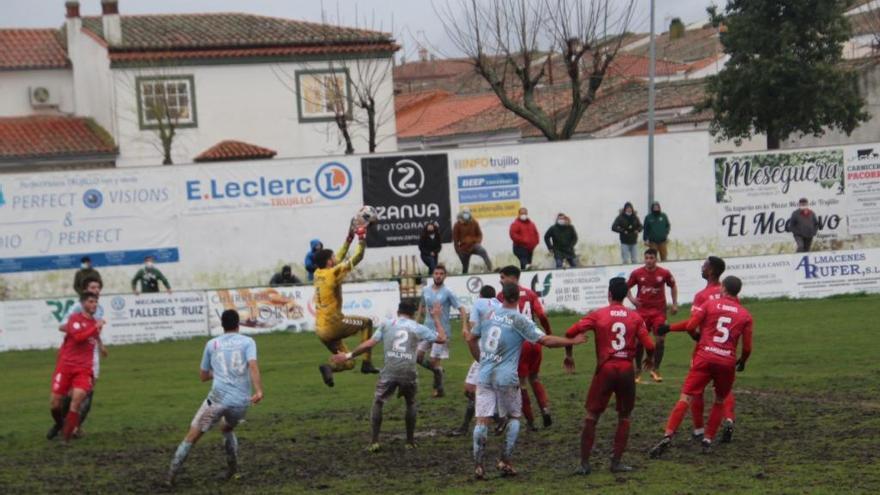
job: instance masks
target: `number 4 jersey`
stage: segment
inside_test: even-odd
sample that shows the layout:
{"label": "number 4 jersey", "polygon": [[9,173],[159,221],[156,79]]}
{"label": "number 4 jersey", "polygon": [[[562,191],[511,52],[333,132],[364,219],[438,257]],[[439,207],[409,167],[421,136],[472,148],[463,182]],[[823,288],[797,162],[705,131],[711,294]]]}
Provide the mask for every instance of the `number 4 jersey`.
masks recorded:
{"label": "number 4 jersey", "polygon": [[235,407],[247,406],[250,402],[251,392],[251,383],[248,362],[257,359],[256,342],[250,337],[233,332],[213,338],[206,344],[201,365],[202,371],[211,371],[213,375],[212,387],[208,399],[226,406]]}
{"label": "number 4 jersey", "polygon": [[[612,359],[619,359],[631,362],[635,356],[638,342],[650,341],[645,323],[641,316],[634,310],[628,309],[621,304],[617,303],[595,310],[570,327],[566,333],[567,338],[572,338],[581,333],[591,330],[595,332],[597,358],[597,368]],[[645,344],[649,348],[654,346]]]}

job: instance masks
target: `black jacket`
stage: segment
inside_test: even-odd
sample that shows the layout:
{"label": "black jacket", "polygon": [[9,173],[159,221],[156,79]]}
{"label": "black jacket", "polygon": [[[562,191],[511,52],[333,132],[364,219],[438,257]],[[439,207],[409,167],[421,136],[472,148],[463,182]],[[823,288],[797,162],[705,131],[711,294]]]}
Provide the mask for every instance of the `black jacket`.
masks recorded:
{"label": "black jacket", "polygon": [[421,234],[418,246],[421,254],[433,255],[435,253],[439,253],[442,248],[440,233],[435,231],[433,239],[430,237],[426,231]]}

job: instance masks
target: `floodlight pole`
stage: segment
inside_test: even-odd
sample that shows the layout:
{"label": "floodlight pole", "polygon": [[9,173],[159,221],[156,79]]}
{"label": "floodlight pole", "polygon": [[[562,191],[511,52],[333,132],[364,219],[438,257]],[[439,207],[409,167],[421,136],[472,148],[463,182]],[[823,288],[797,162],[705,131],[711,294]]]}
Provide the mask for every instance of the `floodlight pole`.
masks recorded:
{"label": "floodlight pole", "polygon": [[648,115],[648,211],[655,200],[654,181],[654,145],[655,123],[655,75],[656,55],[655,32],[655,0],[650,0],[650,34],[649,51],[650,55],[649,68]]}

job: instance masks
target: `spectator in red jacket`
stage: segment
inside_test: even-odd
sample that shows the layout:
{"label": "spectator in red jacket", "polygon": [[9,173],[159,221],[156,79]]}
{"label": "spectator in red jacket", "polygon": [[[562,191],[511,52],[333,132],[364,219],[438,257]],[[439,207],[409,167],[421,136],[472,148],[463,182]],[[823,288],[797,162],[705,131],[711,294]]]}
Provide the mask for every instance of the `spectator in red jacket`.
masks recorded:
{"label": "spectator in red jacket", "polygon": [[529,217],[527,208],[524,207],[519,209],[518,216],[512,223],[509,230],[509,236],[513,243],[513,253],[519,260],[521,270],[526,270],[532,263],[533,254],[534,250],[541,240],[537,229],[534,223]]}

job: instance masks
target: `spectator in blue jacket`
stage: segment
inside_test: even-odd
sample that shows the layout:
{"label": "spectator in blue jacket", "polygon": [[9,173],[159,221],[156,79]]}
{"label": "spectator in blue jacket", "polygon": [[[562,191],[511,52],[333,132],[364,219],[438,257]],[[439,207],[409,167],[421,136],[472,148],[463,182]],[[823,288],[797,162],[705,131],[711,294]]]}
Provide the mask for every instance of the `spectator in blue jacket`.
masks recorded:
{"label": "spectator in blue jacket", "polygon": [[306,255],[304,261],[305,268],[307,272],[307,277],[309,281],[314,281],[314,273],[317,268],[314,262],[314,255],[319,251],[323,250],[323,243],[318,239],[314,239],[310,241],[310,250]]}

